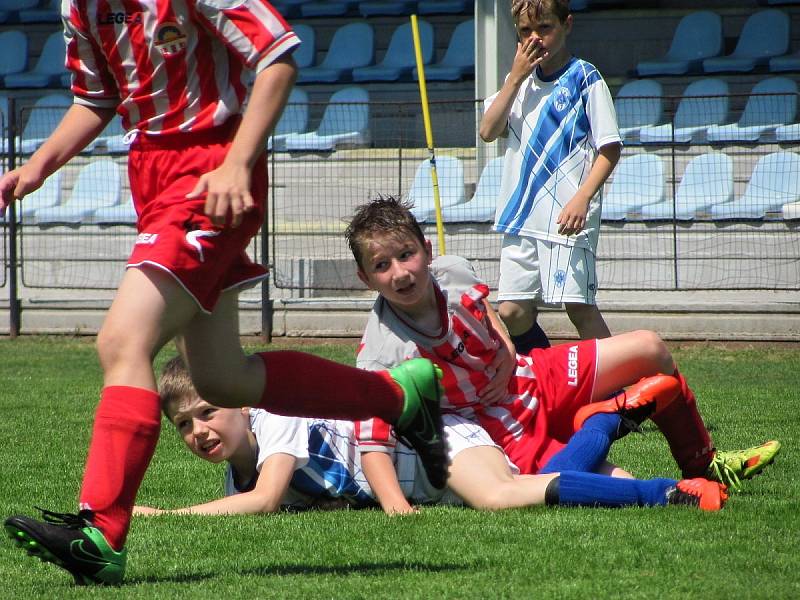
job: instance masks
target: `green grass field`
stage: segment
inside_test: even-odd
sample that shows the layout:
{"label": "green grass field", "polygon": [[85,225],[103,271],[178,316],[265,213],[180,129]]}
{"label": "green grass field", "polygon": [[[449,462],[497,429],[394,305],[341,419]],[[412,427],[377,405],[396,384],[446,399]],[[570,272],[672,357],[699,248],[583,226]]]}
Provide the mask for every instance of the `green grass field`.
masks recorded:
{"label": "green grass field", "polygon": [[[491,514],[456,508],[424,508],[419,515],[393,519],[376,510],[214,518],[165,516],[134,519],[131,531],[126,584],[117,589],[75,588],[67,573],[26,556],[8,540],[0,543],[0,598],[294,598],[671,598],[800,598],[800,508],[798,501],[799,390],[800,348],[735,348],[703,345],[674,348],[676,357],[699,396],[701,409],[720,449],[735,449],[776,437],[785,445],[775,464],[731,498],[723,512],[709,514],[683,507],[617,510],[536,508]],[[34,514],[34,505],[58,511],[74,511],[100,380],[100,371],[91,340],[68,338],[24,338],[16,340],[0,339],[0,442],[4,455],[0,468],[0,515]],[[166,423],[157,452],[139,495],[139,503],[169,508],[200,502],[222,494],[222,469],[192,458]],[[617,443],[610,458],[640,477],[678,475],[661,434],[649,426],[643,435],[631,435]],[[301,347],[328,358],[353,363],[352,342]]]}

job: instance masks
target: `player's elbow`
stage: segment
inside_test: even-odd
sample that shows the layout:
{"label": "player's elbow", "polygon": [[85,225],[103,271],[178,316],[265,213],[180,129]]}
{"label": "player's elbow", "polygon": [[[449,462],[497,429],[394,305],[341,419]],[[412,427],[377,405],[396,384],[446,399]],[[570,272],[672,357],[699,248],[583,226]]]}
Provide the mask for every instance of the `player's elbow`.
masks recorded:
{"label": "player's elbow", "polygon": [[483,142],[490,143],[496,140],[498,136],[495,132],[491,130],[488,126],[482,124],[479,128],[479,136]]}

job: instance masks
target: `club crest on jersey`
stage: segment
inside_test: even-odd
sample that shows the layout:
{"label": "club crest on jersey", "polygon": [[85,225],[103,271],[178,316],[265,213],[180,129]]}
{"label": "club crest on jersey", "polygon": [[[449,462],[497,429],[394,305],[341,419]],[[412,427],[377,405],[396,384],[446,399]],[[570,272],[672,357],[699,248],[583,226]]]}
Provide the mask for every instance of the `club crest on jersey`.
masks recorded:
{"label": "club crest on jersey", "polygon": [[559,288],[563,287],[566,281],[566,272],[562,269],[558,269],[554,274],[553,278],[555,285]]}
{"label": "club crest on jersey", "polygon": [[569,105],[571,95],[570,91],[567,87],[561,86],[554,92],[554,96],[553,105],[559,112],[563,112]]}
{"label": "club crest on jersey", "polygon": [[187,44],[187,37],[176,22],[168,22],[160,25],[156,32],[155,41],[156,48],[165,56],[170,56],[178,54],[186,48]]}

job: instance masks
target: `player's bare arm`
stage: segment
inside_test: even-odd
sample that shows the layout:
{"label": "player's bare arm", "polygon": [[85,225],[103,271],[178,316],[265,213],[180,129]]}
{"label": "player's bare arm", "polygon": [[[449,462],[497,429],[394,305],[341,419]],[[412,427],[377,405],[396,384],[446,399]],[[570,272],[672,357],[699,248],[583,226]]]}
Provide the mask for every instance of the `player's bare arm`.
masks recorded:
{"label": "player's bare arm", "polygon": [[516,350],[504,325],[488,300],[484,299],[483,301],[487,311],[487,317],[492,328],[501,341],[501,345],[489,367],[495,371],[493,379],[482,389],[477,393],[483,404],[490,405],[501,401],[508,393],[508,385],[516,367]]}
{"label": "player's bare arm", "polygon": [[480,124],[479,133],[482,140],[486,142],[491,142],[506,133],[508,115],[521,85],[547,54],[541,46],[541,41],[535,35],[531,35],[518,44],[511,70],[495,100],[486,111]]}
{"label": "player's bare arm", "polygon": [[235,228],[241,223],[244,213],[254,208],[254,202],[250,193],[251,171],[256,159],[266,149],[266,140],[280,118],[296,78],[297,68],[291,55],[280,58],[262,70],[256,77],[246,110],[224,162],[216,169],[201,176],[192,192],[186,197],[193,198],[206,194],[205,212],[217,226],[224,226],[230,211],[230,225]]}
{"label": "player's bare arm", "polygon": [[296,457],[286,454],[278,453],[270,456],[265,460],[259,473],[255,488],[251,491],[224,497],[202,504],[176,509],[165,510],[143,506],[134,506],[134,515],[145,516],[170,513],[177,514],[192,514],[213,515],[236,514],[256,514],[277,512],[281,505],[281,501],[289,486],[291,479],[296,467]]}
{"label": "player's bare arm", "polygon": [[39,188],[47,177],[57,170],[82,150],[93,139],[99,134],[114,115],[114,109],[100,109],[74,103],[68,110],[57,127],[47,140],[31,157],[24,165],[5,174],[0,179],[0,210],[4,210],[12,202],[20,199]]}
{"label": "player's bare arm", "polygon": [[361,457],[363,472],[373,492],[385,513],[390,515],[401,514],[409,514],[417,512],[409,503],[402,492],[391,456],[387,453],[375,451],[363,453]]}
{"label": "player's bare arm", "polygon": [[609,176],[615,167],[620,157],[621,147],[620,143],[613,143],[602,146],[599,150],[598,154],[586,179],[573,197],[562,209],[556,221],[560,226],[558,233],[564,235],[571,235],[579,233],[585,227],[589,204],[592,199]]}

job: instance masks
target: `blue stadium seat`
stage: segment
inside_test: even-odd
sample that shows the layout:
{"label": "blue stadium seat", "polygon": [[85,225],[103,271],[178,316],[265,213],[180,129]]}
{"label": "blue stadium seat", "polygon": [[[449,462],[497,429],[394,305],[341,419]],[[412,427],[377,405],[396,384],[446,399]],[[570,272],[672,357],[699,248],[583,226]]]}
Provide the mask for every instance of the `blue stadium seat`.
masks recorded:
{"label": "blue stadium seat", "polygon": [[278,0],[271,3],[276,10],[285,18],[295,18],[301,16],[302,5],[312,0]]}
{"label": "blue stadium seat", "polygon": [[[474,39],[475,35],[474,20],[470,19],[459,24],[454,30],[447,49],[441,61],[430,65],[424,68],[426,80],[437,81],[458,81],[468,76],[474,75],[475,61]],[[413,78],[418,80],[418,70],[414,66],[413,73]]]}
{"label": "blue stadium seat", "polygon": [[125,225],[134,225],[137,221],[138,217],[134,207],[132,196],[129,196],[127,201],[121,204],[100,208],[94,211],[88,218],[89,222],[102,226]]}
{"label": "blue stadium seat", "polygon": [[276,126],[272,136],[268,140],[268,150],[281,151],[286,151],[286,138],[290,135],[304,133],[308,127],[309,115],[309,98],[307,93],[303,90],[299,88],[294,88],[291,92],[286,106],[280,119]]}
{"label": "blue stadium seat", "polygon": [[364,17],[383,16],[396,16],[411,15],[416,9],[417,1],[398,1],[384,0],[378,1],[360,2],[358,9],[360,14]]}
{"label": "blue stadium seat", "polygon": [[[672,123],[657,125],[645,126],[639,132],[639,138],[642,143],[690,143],[694,137],[701,141],[705,139],[705,132],[709,126],[724,123],[728,117],[729,107],[729,87],[725,81],[715,78],[705,78],[696,81],[687,86],[679,103]],[[673,124],[675,128],[673,133]]]}
{"label": "blue stadium seat", "polygon": [[316,38],[314,29],[311,26],[303,24],[292,25],[295,34],[301,39],[301,45],[293,52],[293,57],[297,65],[298,69],[303,69],[312,66],[316,59]]}
{"label": "blue stadium seat", "polygon": [[462,204],[456,204],[442,209],[442,218],[445,223],[481,222],[494,222],[501,185],[504,157],[500,156],[489,161],[482,171],[473,196],[470,200]]}
{"label": "blue stadium seat", "polygon": [[679,75],[700,69],[703,60],[720,55],[723,51],[724,43],[721,17],[716,13],[709,11],[698,11],[684,16],[679,22],[674,34],[669,50],[660,60],[642,61],[637,64],[636,71],[639,76]]}
{"label": "blue stadium seat", "polygon": [[762,157],[756,164],[742,197],[732,202],[712,207],[711,216],[716,220],[762,219],[770,212],[781,212],[783,205],[800,201],[800,155],[790,152],[777,152]]}
{"label": "blue stadium seat", "polygon": [[299,70],[297,83],[332,83],[348,81],[352,79],[352,73],[353,69],[367,66],[373,63],[375,55],[374,32],[373,27],[367,23],[361,22],[355,22],[344,25],[335,31],[328,50],[322,62],[317,66]]}
{"label": "blue stadium seat", "polygon": [[420,15],[443,14],[471,14],[474,10],[474,2],[470,0],[443,0],[439,1],[419,1],[417,11]]}
{"label": "blue stadium seat", "polygon": [[663,117],[663,92],[661,84],[654,80],[633,80],[623,85],[618,91],[614,102],[620,133],[626,144],[636,143],[639,131],[642,127],[659,124]]}
{"label": "blue stadium seat", "polygon": [[792,203],[788,203],[783,205],[782,210],[782,216],[784,220],[800,220],[800,202],[794,202]]}
{"label": "blue stadium seat", "polygon": [[369,94],[365,89],[358,87],[349,87],[337,91],[331,97],[316,131],[307,133],[291,134],[286,136],[286,150],[292,152],[330,152],[341,146],[364,146],[370,144],[369,117]]}
{"label": "blue stadium seat", "polygon": [[64,168],[58,170],[45,180],[42,186],[34,192],[26,196],[17,204],[17,215],[24,222],[30,223],[34,221],[34,215],[37,210],[47,208],[55,207],[62,203],[62,186],[64,175]]}
{"label": "blue stadium seat", "polygon": [[[8,127],[10,118],[11,116],[9,112],[8,99],[4,94],[0,94],[0,138],[5,139],[7,135],[6,131],[6,127]],[[5,145],[0,141],[0,153],[5,153]]]}
{"label": "blue stadium seat", "polygon": [[5,76],[23,72],[27,68],[28,48],[28,38],[22,31],[14,30],[11,30],[0,33],[0,82]]}
{"label": "blue stadium seat", "polygon": [[796,53],[774,57],[769,60],[769,72],[800,72],[800,52],[794,52]]}
{"label": "blue stadium seat", "polygon": [[341,1],[329,0],[327,1],[314,1],[306,3],[301,6],[301,13],[304,18],[308,18],[328,16],[346,16],[357,9],[359,1]]}
{"label": "blue stadium seat", "polygon": [[32,8],[19,11],[18,16],[19,23],[60,23],[61,19],[61,0],[43,0],[41,3],[36,5]]}
{"label": "blue stadium seat", "polygon": [[675,203],[673,207],[672,196],[667,196],[663,202],[642,206],[641,217],[645,220],[670,220],[675,219],[683,221],[693,220],[699,215],[707,214],[711,206],[732,202],[734,194],[733,160],[724,153],[714,152],[700,155],[691,160],[687,166],[675,195]]}
{"label": "blue stadium seat", "polygon": [[81,168],[68,199],[64,204],[49,208],[42,208],[34,212],[34,219],[38,225],[55,225],[59,224],[74,225],[91,222],[91,217],[97,209],[120,204],[121,188],[121,172],[118,164],[111,159],[100,159],[90,162]]}
{"label": "blue stadium seat", "polygon": [[[438,182],[440,205],[442,209],[462,204],[466,201],[464,187],[464,174],[462,161],[456,157],[444,156],[437,156],[436,161],[436,170]],[[413,204],[412,213],[419,223],[430,222],[436,222],[433,186],[431,176],[431,167],[429,159],[424,159],[417,167],[414,179],[408,194],[408,200]]]}
{"label": "blue stadium seat", "polygon": [[785,77],[771,77],[756,84],[753,88],[738,122],[726,125],[715,125],[708,128],[706,135],[708,141],[717,143],[722,142],[756,141],[766,138],[768,134],[781,125],[793,123],[797,112],[797,83]]}
{"label": "blue stadium seat", "polygon": [[128,152],[129,146],[123,139],[126,133],[122,126],[121,116],[115,115],[100,134],[87,146],[86,151],[93,151],[98,150],[110,154],[123,154]]}
{"label": "blue stadium seat", "polygon": [[[27,119],[21,134],[17,140],[17,147],[20,152],[25,154],[34,152],[49,136],[73,102],[72,98],[63,93],[52,93],[38,99],[32,108],[22,111],[22,117]],[[5,148],[5,139],[1,144]]]}
{"label": "blue stadium seat", "polygon": [[755,13],[748,18],[744,25],[736,46],[732,54],[725,56],[704,59],[703,64],[703,69],[705,73],[728,72],[752,72],[756,66],[768,64],[770,58],[786,54],[789,50],[790,36],[790,21],[788,16],[785,12],[775,9],[767,9]]}
{"label": "blue stadium seat", "polygon": [[601,218],[606,221],[621,221],[635,217],[645,206],[664,202],[665,194],[665,188],[664,169],[662,160],[658,155],[642,153],[629,156],[621,159],[613,174],[613,178],[607,186],[603,196]]}
{"label": "blue stadium seat", "polygon": [[38,5],[40,0],[0,0],[0,11],[8,14],[11,19],[17,18],[17,13],[20,11],[34,8]]}
{"label": "blue stadium seat", "polygon": [[8,88],[43,88],[61,86],[61,76],[66,73],[65,60],[66,48],[63,35],[60,30],[50,35],[45,42],[43,49],[33,69],[25,72],[7,75],[4,79],[4,85]]}
{"label": "blue stadium seat", "polygon": [[800,123],[793,123],[795,124],[784,125],[776,128],[775,133],[776,141],[779,143],[793,143],[800,142]]}
{"label": "blue stadium seat", "polygon": [[[378,81],[396,81],[410,77],[413,69],[416,65],[412,31],[409,22],[397,27],[393,33],[385,55],[378,65],[357,68],[352,71],[353,80],[357,82]],[[423,64],[428,65],[434,56],[434,34],[432,26],[427,22],[420,19],[418,23]]]}

